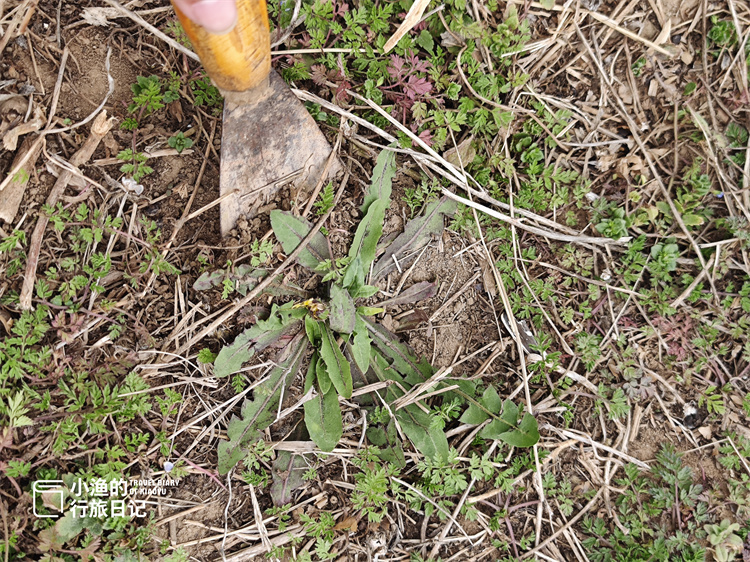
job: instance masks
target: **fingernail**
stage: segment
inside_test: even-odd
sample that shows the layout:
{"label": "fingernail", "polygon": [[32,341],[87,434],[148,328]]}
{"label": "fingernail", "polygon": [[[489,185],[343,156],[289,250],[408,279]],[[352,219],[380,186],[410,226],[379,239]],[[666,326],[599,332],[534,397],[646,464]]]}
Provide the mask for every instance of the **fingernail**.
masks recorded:
{"label": "fingernail", "polygon": [[192,7],[192,19],[208,31],[214,33],[225,33],[231,30],[235,26],[237,19],[237,13],[234,0],[198,0]]}

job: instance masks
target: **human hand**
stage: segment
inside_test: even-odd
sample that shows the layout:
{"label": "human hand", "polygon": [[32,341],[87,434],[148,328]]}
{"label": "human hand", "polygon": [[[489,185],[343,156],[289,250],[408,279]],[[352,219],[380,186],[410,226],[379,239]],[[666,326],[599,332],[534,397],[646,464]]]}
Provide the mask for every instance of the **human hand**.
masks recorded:
{"label": "human hand", "polygon": [[237,9],[235,0],[172,0],[175,6],[188,18],[196,24],[213,33],[224,33],[229,31],[235,26],[237,19]]}

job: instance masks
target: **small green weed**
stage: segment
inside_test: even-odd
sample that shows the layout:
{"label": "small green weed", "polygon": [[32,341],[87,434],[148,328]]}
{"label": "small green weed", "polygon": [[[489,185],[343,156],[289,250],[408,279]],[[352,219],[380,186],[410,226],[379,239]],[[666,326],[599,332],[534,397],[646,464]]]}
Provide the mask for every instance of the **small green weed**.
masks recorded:
{"label": "small green weed", "polygon": [[189,138],[184,136],[183,132],[178,132],[174,135],[168,139],[168,145],[175,150],[180,154],[186,149],[191,147],[194,141]]}
{"label": "small green weed", "polygon": [[[705,551],[700,541],[704,536],[703,525],[710,520],[701,485],[694,483],[692,470],[682,464],[681,456],[667,443],[657,454],[655,466],[650,474],[642,473],[635,465],[625,465],[624,470],[625,474],[615,482],[624,490],[615,500],[620,526],[614,526],[611,521],[596,517],[586,516],[583,521],[582,529],[588,537],[582,541],[588,557],[591,561],[625,560],[636,562],[645,562],[651,560],[681,560],[698,562],[705,559]],[[657,523],[665,520],[672,525]]]}
{"label": "small green weed", "polygon": [[143,177],[150,174],[155,170],[146,164],[148,158],[145,154],[138,152],[134,152],[128,148],[119,152],[116,158],[126,163],[120,167],[120,171],[126,174],[129,174],[135,182],[140,182]]}
{"label": "small green weed", "polygon": [[736,44],[737,40],[734,24],[731,20],[720,20],[718,16],[715,15],[711,17],[711,27],[708,32],[708,37],[715,46],[722,48],[727,48]]}

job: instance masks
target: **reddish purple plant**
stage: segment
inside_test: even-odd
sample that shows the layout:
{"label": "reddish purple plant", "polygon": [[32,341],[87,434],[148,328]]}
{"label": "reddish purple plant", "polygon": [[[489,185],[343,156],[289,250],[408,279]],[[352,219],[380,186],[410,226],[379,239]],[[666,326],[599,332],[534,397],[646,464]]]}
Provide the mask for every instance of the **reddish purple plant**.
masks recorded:
{"label": "reddish purple plant", "polygon": [[431,130],[427,129],[426,129],[419,133],[418,137],[428,146],[432,146],[433,142],[433,139]]}
{"label": "reddish purple plant", "polygon": [[404,121],[407,113],[416,101],[426,98],[433,88],[433,84],[425,77],[420,75],[426,72],[432,65],[427,61],[421,60],[410,50],[404,57],[394,54],[390,56],[390,61],[386,70],[393,83],[390,85],[381,87],[387,98],[393,101],[402,109]]}
{"label": "reddish purple plant", "polygon": [[311,78],[317,85],[324,86],[329,82],[333,82],[337,85],[334,95],[335,99],[340,102],[349,102],[350,96],[346,90],[351,88],[351,84],[343,72],[343,67],[333,70],[328,70],[322,65],[313,65],[311,69]]}
{"label": "reddish purple plant", "polygon": [[686,315],[681,315],[670,319],[659,317],[654,319],[653,323],[656,328],[662,331],[662,339],[666,342],[668,353],[675,356],[678,361],[683,361],[689,356],[689,350],[692,346],[692,339],[691,335],[694,327],[694,323],[693,319]]}

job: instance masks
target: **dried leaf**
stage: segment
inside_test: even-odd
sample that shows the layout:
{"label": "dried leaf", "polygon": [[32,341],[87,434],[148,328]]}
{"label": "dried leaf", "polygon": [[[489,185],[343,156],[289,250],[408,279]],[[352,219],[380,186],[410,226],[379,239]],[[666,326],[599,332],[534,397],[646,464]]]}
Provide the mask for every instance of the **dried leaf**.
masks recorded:
{"label": "dried leaf", "polygon": [[399,319],[396,333],[407,332],[418,328],[421,324],[429,322],[429,316],[425,311],[418,309],[412,309],[409,314]]}
{"label": "dried leaf", "polygon": [[444,159],[451,163],[455,168],[460,169],[468,167],[472,162],[476,155],[476,150],[473,144],[474,137],[470,136],[462,142],[456,147],[455,146],[446,151],[443,155]]}
{"label": "dried leaf", "polygon": [[435,295],[437,288],[436,284],[426,281],[417,283],[403,291],[397,296],[379,303],[380,307],[385,308],[389,306],[393,306],[418,302],[432,297]]}
{"label": "dried leaf", "polygon": [[10,223],[13,222],[23,200],[26,188],[32,175],[42,148],[42,144],[35,144],[35,139],[31,137],[27,137],[23,142],[20,149],[16,155],[10,169],[12,170],[16,168],[23,158],[28,157],[26,162],[13,177],[0,194],[0,220]]}
{"label": "dried leaf", "polygon": [[408,32],[419,22],[426,8],[429,4],[430,0],[416,0],[412,5],[402,23],[384,46],[384,53],[388,53],[400,40]]}
{"label": "dried leaf", "polygon": [[482,278],[484,289],[489,295],[493,297],[497,295],[497,288],[492,266],[486,258],[479,256],[479,262],[482,274]]}
{"label": "dried leaf", "polygon": [[348,516],[335,525],[333,529],[337,531],[347,531],[351,533],[357,532],[358,524],[360,520],[360,517],[354,516]]}
{"label": "dried leaf", "polygon": [[115,19],[122,16],[117,8],[107,7],[87,7],[82,11],[81,16],[84,21],[91,26],[108,27],[110,19]]}
{"label": "dried leaf", "polygon": [[11,129],[4,134],[2,139],[4,148],[11,153],[16,150],[18,144],[18,140],[21,136],[38,131],[45,125],[45,119],[43,113],[38,107],[35,111],[34,118]]}
{"label": "dried leaf", "polygon": [[376,281],[388,275],[395,268],[394,255],[401,263],[405,262],[401,259],[408,252],[412,252],[421,248],[429,242],[433,235],[440,235],[444,228],[444,216],[451,217],[458,206],[455,202],[445,197],[440,200],[427,205],[424,215],[416,218],[408,222],[403,233],[396,238],[389,246],[373,268],[372,281]]}

